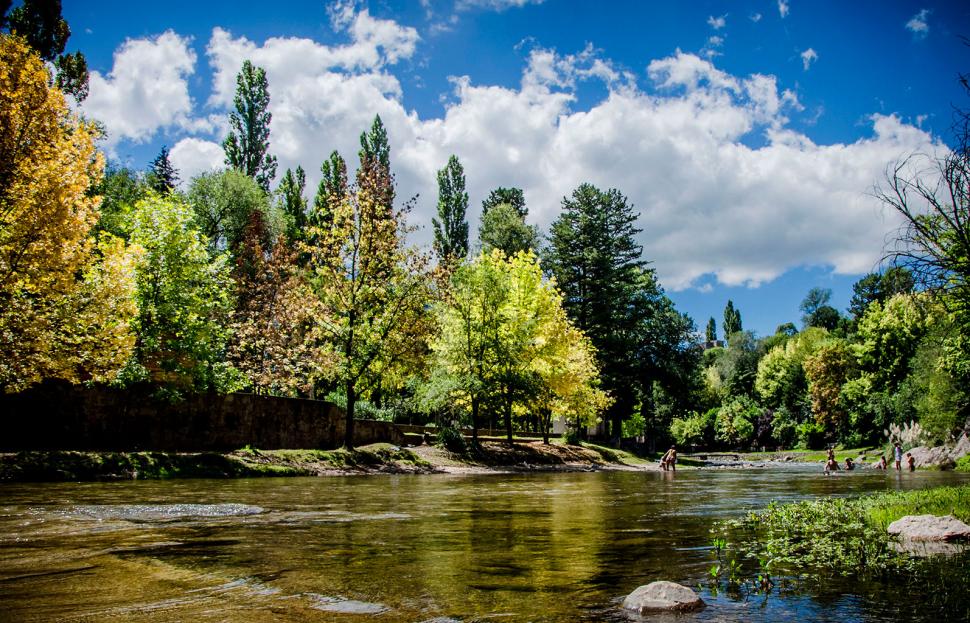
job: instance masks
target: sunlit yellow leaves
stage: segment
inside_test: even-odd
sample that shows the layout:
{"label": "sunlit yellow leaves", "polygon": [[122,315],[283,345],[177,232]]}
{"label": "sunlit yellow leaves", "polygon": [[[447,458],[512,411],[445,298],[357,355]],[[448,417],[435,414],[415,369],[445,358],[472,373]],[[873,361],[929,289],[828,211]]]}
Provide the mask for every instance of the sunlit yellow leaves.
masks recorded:
{"label": "sunlit yellow leaves", "polygon": [[73,381],[110,380],[129,356],[133,339],[128,322],[134,314],[132,256],[120,240],[107,237],[97,243],[89,234],[98,217],[99,198],[85,195],[103,173],[103,158],[95,149],[96,128],[72,114],[62,93],[51,87],[48,72],[40,59],[20,39],[0,35],[0,388],[11,392],[50,376]]}

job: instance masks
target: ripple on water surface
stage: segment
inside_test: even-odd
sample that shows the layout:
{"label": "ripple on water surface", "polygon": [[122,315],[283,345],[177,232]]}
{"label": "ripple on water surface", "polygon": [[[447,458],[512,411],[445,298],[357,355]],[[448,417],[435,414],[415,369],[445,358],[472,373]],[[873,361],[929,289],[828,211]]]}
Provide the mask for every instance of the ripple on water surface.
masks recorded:
{"label": "ripple on water surface", "polygon": [[244,504],[228,503],[226,504],[144,504],[104,505],[75,505],[72,510],[76,515],[102,520],[153,521],[165,521],[201,517],[226,517],[256,515],[266,512],[262,507]]}

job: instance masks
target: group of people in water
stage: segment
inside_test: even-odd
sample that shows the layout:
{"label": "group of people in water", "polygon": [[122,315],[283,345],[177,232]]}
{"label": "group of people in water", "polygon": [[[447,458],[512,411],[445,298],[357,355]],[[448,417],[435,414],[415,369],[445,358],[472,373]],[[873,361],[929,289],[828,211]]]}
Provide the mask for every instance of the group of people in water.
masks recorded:
{"label": "group of people in water", "polygon": [[[829,448],[824,471],[826,474],[840,470],[851,471],[857,467],[852,458],[845,458],[843,467],[841,467],[835,457],[835,452],[834,448]],[[902,447],[896,442],[893,449],[894,467],[898,472],[902,469],[903,457]],[[906,464],[909,471],[915,471],[915,459],[911,452],[905,453]],[[888,469],[888,463],[885,455],[882,455],[874,468],[884,470]]]}
{"label": "group of people in water", "polygon": [[[850,456],[845,458],[842,467],[836,459],[834,448],[829,447],[824,470],[826,474],[836,471],[853,471],[857,465]],[[677,451],[673,444],[660,460],[660,468],[664,471],[676,471]],[[903,453],[899,442],[894,444],[893,453],[895,470],[901,471],[903,462]],[[915,471],[915,457],[908,451],[905,456],[908,471]],[[888,470],[886,455],[881,455],[874,469]]]}

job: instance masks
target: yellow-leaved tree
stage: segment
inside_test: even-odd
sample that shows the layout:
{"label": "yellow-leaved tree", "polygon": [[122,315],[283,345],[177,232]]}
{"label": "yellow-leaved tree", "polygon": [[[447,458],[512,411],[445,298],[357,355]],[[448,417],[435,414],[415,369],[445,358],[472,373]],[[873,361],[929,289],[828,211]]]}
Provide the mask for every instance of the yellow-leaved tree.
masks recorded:
{"label": "yellow-leaved tree", "polygon": [[0,35],[0,391],[16,391],[45,378],[62,378],[73,382],[110,380],[129,358],[134,341],[129,324],[135,313],[133,256],[123,242],[107,234],[97,241],[90,235],[98,216],[99,198],[88,196],[87,190],[102,177],[104,162],[95,147],[96,128],[71,113],[63,94],[51,84],[48,72],[40,58],[20,38]]}

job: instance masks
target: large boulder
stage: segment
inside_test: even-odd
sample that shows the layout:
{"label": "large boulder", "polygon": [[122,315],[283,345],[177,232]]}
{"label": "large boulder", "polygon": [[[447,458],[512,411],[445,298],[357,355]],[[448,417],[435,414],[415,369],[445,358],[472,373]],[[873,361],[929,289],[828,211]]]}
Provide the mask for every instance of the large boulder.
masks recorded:
{"label": "large boulder", "polygon": [[970,453],[970,438],[964,433],[953,445],[946,445],[929,448],[921,446],[912,448],[908,451],[913,455],[916,467],[930,467],[934,466],[946,469],[952,468],[957,460]]}
{"label": "large boulder", "polygon": [[903,517],[889,525],[888,530],[889,534],[898,536],[903,539],[915,541],[957,541],[970,539],[970,526],[952,516],[919,515]]}
{"label": "large boulder", "polygon": [[644,614],[658,612],[683,612],[696,610],[704,607],[704,603],[692,589],[676,583],[667,581],[656,581],[646,585],[640,586],[624,599],[623,607],[639,614]]}

